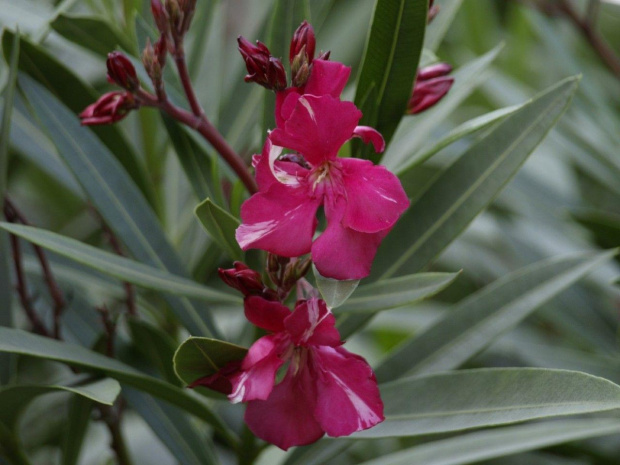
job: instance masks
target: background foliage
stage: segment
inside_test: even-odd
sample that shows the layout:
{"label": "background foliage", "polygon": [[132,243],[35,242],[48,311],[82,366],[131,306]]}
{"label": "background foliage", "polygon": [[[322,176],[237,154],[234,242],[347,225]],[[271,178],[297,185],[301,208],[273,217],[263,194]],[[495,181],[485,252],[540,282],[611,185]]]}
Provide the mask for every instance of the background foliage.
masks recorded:
{"label": "background foliage", "polygon": [[[613,248],[620,244],[619,82],[577,28],[563,16],[549,17],[527,2],[437,0],[442,12],[426,29],[393,27],[401,17],[423,25],[425,2],[383,1],[361,0],[264,1],[200,0],[188,40],[188,60],[196,91],[211,121],[246,159],[260,148],[266,129],[272,127],[273,94],[243,82],[244,65],[236,49],[236,35],[264,40],[275,55],[285,56],[292,32],[304,17],[314,24],[319,47],[354,69],[346,94],[391,141],[382,161],[401,178],[413,204],[381,248],[371,275],[335,313],[349,348],[365,356],[376,370],[389,417],[384,424],[348,439],[326,440],[286,453],[268,446],[257,459],[264,464],[458,464],[477,463],[574,465],[619,463],[620,370],[618,336],[618,265]],[[243,408],[186,390],[173,369],[187,382],[188,359],[171,364],[175,350],[189,335],[216,337],[247,348],[255,336],[244,320],[239,299],[221,285],[214,270],[239,258],[260,264],[257,254],[242,254],[231,237],[245,193],[241,184],[201,138],[149,108],[133,113],[121,124],[93,129],[80,127],[77,113],[111,87],[105,80],[105,55],[117,48],[136,58],[153,30],[147,1],[0,0],[3,57],[1,69],[3,121],[0,143],[0,188],[36,228],[4,223],[0,243],[0,463],[73,464],[115,463],[105,416],[123,402],[121,431],[134,464],[250,463],[243,451],[259,452],[241,425]],[[444,61],[454,64],[455,85],[445,99],[426,113],[401,119],[391,100],[409,92],[421,43],[420,64]],[[29,241],[44,247],[63,297],[60,342],[17,330],[31,328],[17,294],[8,233],[19,236],[31,305],[45,327],[51,327],[58,307]],[[620,54],[620,7],[607,2],[572,2],[584,16],[598,11],[596,29]],[[118,322],[111,359],[106,333],[103,314]],[[184,104],[175,74],[167,73],[167,86],[173,101]],[[374,28],[398,32],[393,41],[372,40]],[[391,44],[395,44],[394,63],[382,62]],[[385,78],[390,85],[375,90],[371,82]],[[127,314],[129,295],[135,308],[139,318]],[[353,144],[352,154],[368,155]],[[215,351],[242,349],[216,345]]]}

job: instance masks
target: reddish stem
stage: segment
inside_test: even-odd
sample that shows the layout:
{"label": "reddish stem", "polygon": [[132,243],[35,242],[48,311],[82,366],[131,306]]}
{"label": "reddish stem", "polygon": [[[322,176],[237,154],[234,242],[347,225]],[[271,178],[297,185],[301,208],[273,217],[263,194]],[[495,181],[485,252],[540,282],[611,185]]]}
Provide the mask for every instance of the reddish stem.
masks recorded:
{"label": "reddish stem", "polygon": [[177,47],[174,56],[175,63],[178,71],[180,80],[191,108],[194,115],[206,120],[206,117],[194,92],[186,62],[184,52],[182,45]]}

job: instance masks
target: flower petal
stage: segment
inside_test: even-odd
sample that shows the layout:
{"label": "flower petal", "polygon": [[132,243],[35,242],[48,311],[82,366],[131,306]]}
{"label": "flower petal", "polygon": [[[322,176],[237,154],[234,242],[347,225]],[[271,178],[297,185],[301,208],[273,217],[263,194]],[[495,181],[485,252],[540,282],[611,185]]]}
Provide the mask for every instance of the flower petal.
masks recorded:
{"label": "flower petal", "polygon": [[372,143],[374,147],[376,153],[382,153],[385,149],[385,142],[382,135],[378,131],[371,127],[367,126],[357,126],[354,130],[353,135],[362,139],[365,144]]}
{"label": "flower petal", "polygon": [[379,165],[375,165],[370,161],[358,159],[341,159],[343,180],[347,197],[347,204],[342,225],[360,232],[373,233],[391,228],[409,205],[409,200],[398,178],[384,167]]}
{"label": "flower petal", "polygon": [[294,377],[290,370],[281,383],[275,386],[268,399],[253,401],[248,404],[245,415],[245,421],[250,430],[258,437],[287,451],[290,447],[309,444],[315,442],[323,436],[324,432],[314,417],[317,402],[315,385],[311,372],[307,368],[299,371]]}
{"label": "flower petal", "polygon": [[379,245],[389,230],[382,231],[375,233],[363,233],[343,226],[342,221],[345,209],[345,201],[341,198],[337,207],[330,207],[326,203],[325,210],[327,221],[327,228],[312,245],[312,259],[317,269],[322,276],[340,280],[347,280],[362,279],[370,274],[371,265]]}
{"label": "flower petal", "polygon": [[339,98],[351,73],[351,68],[346,66],[339,62],[316,59],[312,63],[312,69],[304,90],[304,94],[309,94],[319,96],[326,95],[330,95],[335,98]]}
{"label": "flower petal", "polygon": [[383,407],[375,376],[371,368],[363,358],[349,352],[341,347],[334,348],[322,346],[313,350],[313,360],[315,369],[319,375],[316,379],[317,387],[317,403],[315,415],[321,426],[327,434],[334,437],[350,435],[355,432],[370,428],[384,420]]}
{"label": "flower petal", "polygon": [[322,345],[337,346],[341,345],[340,335],[335,326],[335,318],[322,299],[313,298],[306,301],[299,301],[296,306],[294,312],[288,316],[284,322],[287,331],[291,336],[294,344],[298,346],[303,345]]}
{"label": "flower petal", "polygon": [[250,348],[241,364],[241,371],[231,376],[230,381],[232,385],[232,390],[228,397],[231,402],[236,403],[259,399],[267,399],[272,391],[276,373],[284,361],[280,356],[290,344],[284,334],[278,334],[265,336],[257,340]]}
{"label": "flower petal", "polygon": [[276,92],[276,99],[275,112],[276,126],[279,128],[283,128],[285,122],[290,116],[295,107],[296,102],[302,94],[299,88],[295,87],[291,87],[282,91]]}
{"label": "flower petal", "polygon": [[254,195],[244,202],[241,209],[241,217],[243,222],[236,231],[236,239],[243,250],[256,248],[287,257],[297,257],[310,252],[312,239],[317,223],[315,213],[322,199],[310,197],[307,190],[304,186],[294,187],[274,182],[266,192],[260,192]]}
{"label": "flower petal", "polygon": [[276,145],[292,149],[303,155],[309,164],[316,166],[325,161],[334,159],[343,144],[350,139],[357,124],[362,115],[352,102],[343,102],[330,96],[317,97],[310,95],[303,95],[298,100],[292,113],[285,123],[283,128],[279,127],[270,133],[271,140]]}
{"label": "flower petal", "polygon": [[288,307],[284,306],[279,302],[269,301],[259,296],[250,296],[244,300],[244,304],[245,316],[253,325],[271,332],[279,332],[284,331],[284,320],[292,314]]}

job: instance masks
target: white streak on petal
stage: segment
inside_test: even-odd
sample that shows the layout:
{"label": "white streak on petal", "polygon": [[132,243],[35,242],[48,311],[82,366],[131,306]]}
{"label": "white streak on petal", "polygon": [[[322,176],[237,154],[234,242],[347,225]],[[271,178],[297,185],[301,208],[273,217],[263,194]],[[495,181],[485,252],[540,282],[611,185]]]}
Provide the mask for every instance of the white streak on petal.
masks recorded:
{"label": "white streak on petal", "polygon": [[299,186],[299,181],[296,176],[294,176],[276,167],[275,163],[282,153],[283,147],[271,145],[269,152],[269,167],[272,173],[278,182],[286,185],[295,186]]}
{"label": "white streak on petal", "polygon": [[271,220],[252,224],[243,224],[238,228],[237,235],[237,241],[242,249],[272,232],[276,227],[278,223],[274,220]]}
{"label": "white streak on petal", "polygon": [[334,372],[330,372],[330,374],[345,393],[359,415],[358,424],[358,431],[369,427],[381,421],[381,417],[379,417],[369,405],[342,381]]}
{"label": "white streak on petal", "polygon": [[300,103],[305,107],[309,114],[313,122],[316,124],[316,119],[314,111],[311,106],[309,102],[304,97],[300,97],[298,101]]}

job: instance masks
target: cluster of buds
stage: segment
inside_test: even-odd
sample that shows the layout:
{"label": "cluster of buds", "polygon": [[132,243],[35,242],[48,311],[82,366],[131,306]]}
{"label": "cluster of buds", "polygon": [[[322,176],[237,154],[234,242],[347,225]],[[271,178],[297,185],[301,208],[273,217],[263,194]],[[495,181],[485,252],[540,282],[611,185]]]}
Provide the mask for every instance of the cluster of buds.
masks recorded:
{"label": "cluster of buds", "polygon": [[273,290],[264,285],[260,273],[253,270],[243,263],[236,260],[233,264],[234,268],[228,269],[218,269],[218,274],[224,283],[242,293],[245,298],[252,296],[259,296],[267,300],[272,301],[278,300],[277,293]]}
{"label": "cluster of buds", "polygon": [[408,103],[407,114],[418,114],[433,106],[437,103],[447,94],[454,82],[454,78],[447,76],[453,69],[448,63],[441,63],[419,69],[413,90],[412,95]]}
{"label": "cluster of buds", "polygon": [[[239,50],[245,62],[248,73],[244,78],[246,82],[254,82],[270,90],[280,91],[287,88],[287,79],[286,72],[280,58],[273,57],[266,45],[257,40],[255,45],[240,36],[238,40]],[[304,86],[310,75],[316,47],[316,41],[313,27],[304,20],[294,33],[290,45],[289,58],[292,86],[297,87]],[[329,51],[321,54],[316,58],[324,60],[329,60]]]}
{"label": "cluster of buds", "polygon": [[247,82],[254,82],[270,90],[283,90],[287,85],[287,80],[286,73],[280,59],[271,56],[269,49],[261,41],[256,41],[256,46],[244,38],[240,36],[238,39],[239,50],[245,62],[248,73],[244,79]]}
{"label": "cluster of buds", "polygon": [[189,29],[195,10],[197,0],[166,0],[165,5],[159,0],[151,0],[151,9],[157,28],[162,36],[166,36],[171,35],[174,43],[181,41]]}
{"label": "cluster of buds", "polygon": [[306,275],[309,270],[312,263],[311,259],[296,260],[269,253],[267,259],[267,272],[271,280],[277,288],[277,292],[280,300],[284,300],[298,281]]}
{"label": "cluster of buds", "polygon": [[163,92],[163,76],[162,72],[166,62],[168,38],[163,33],[153,46],[148,38],[142,54],[142,61],[146,71],[151,80],[158,95]]}

